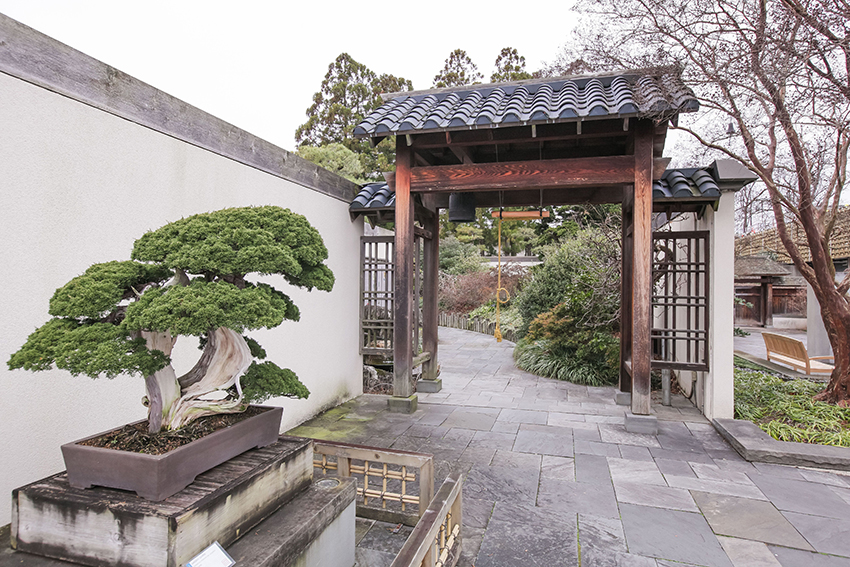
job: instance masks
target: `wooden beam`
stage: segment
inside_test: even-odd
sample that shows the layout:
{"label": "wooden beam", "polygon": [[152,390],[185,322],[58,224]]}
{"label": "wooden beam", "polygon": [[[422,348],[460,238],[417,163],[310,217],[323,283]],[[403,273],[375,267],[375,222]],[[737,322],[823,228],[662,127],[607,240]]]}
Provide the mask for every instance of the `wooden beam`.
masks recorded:
{"label": "wooden beam", "polygon": [[495,211],[491,212],[491,218],[500,218],[508,220],[527,220],[548,218],[550,215],[548,210],[537,210],[533,211]]}
{"label": "wooden beam", "polygon": [[414,229],[414,234],[417,236],[427,240],[432,238],[432,232],[429,230],[415,226]]}
{"label": "wooden beam", "polygon": [[638,415],[650,415],[650,405],[651,340],[650,335],[651,324],[652,248],[652,188],[654,127],[651,120],[637,120],[635,140],[634,169],[634,200],[633,211],[634,227],[632,240],[633,244],[633,253],[631,303],[632,320],[631,349],[632,387],[631,405],[632,413]]}
{"label": "wooden beam", "polygon": [[531,161],[422,167],[414,169],[411,173],[410,190],[414,192],[450,192],[575,187],[631,183],[634,179],[634,159],[630,156],[605,157]]}
{"label": "wooden beam", "polygon": [[449,148],[454,155],[464,164],[471,164],[475,162],[470,151],[466,147],[462,146],[457,146],[453,145],[449,147]]}
{"label": "wooden beam", "polygon": [[577,130],[577,122],[550,124],[539,124],[534,128],[530,125],[507,128],[467,130],[418,134],[412,136],[413,148],[435,148],[453,146],[479,146],[495,143],[527,143],[540,141],[553,141],[596,138],[601,137],[624,137],[629,135],[629,131],[624,131],[622,119],[583,120],[581,134]]}
{"label": "wooden beam", "polygon": [[412,368],[413,346],[412,342],[414,265],[414,206],[410,186],[410,176],[412,157],[412,152],[403,137],[399,136],[396,143],[395,206],[395,267],[394,300],[393,355],[394,366],[393,395],[397,397],[409,397],[413,394],[412,383]]}
{"label": "wooden beam", "polygon": [[[411,170],[411,191],[424,194],[469,191],[500,191],[552,189],[617,186],[634,183],[634,156],[597,157],[494,163],[416,167]],[[652,170],[658,172],[658,179],[669,162],[669,158],[658,158]],[[385,174],[390,189],[395,186],[395,174]]]}

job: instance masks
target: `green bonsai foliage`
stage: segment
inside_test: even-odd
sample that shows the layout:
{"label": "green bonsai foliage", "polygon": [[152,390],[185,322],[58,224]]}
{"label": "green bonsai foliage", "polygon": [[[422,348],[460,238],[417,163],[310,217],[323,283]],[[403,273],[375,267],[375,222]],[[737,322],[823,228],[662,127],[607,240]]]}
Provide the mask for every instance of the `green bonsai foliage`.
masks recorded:
{"label": "green bonsai foliage", "polygon": [[[247,404],[278,396],[305,398],[310,394],[294,373],[271,362],[254,362],[265,358],[265,352],[257,342],[241,335],[247,330],[276,327],[286,320],[298,321],[300,313],[289,297],[268,284],[246,281],[248,274],[280,275],[293,286],[331,291],[335,279],[325,263],[328,253],[319,234],[304,217],[274,206],[228,209],[191,216],[148,233],[135,242],[131,261],[96,264],[55,292],[48,311],[53,318],[30,335],[23,347],[9,358],[8,367],[38,371],[56,367],[95,378],[126,373],[145,377],[151,432],[178,428],[205,414],[245,411]],[[182,377],[176,377],[169,358],[176,339],[182,335],[200,336],[203,353],[195,367]]]}

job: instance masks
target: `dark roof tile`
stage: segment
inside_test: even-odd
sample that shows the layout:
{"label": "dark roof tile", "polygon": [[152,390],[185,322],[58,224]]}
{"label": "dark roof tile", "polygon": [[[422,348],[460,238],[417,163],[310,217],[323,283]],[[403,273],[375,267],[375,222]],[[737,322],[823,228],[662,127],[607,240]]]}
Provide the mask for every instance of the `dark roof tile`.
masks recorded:
{"label": "dark roof tile", "polygon": [[400,93],[367,116],[354,131],[355,137],[382,136],[398,132],[421,132],[480,127],[494,128],[503,124],[560,122],[592,117],[616,116],[620,117],[696,111],[699,105],[692,91],[684,85],[678,75],[644,76],[625,74],[615,76],[549,80],[532,82],[484,85],[423,92]]}
{"label": "dark roof tile", "polygon": [[[653,201],[661,201],[668,199],[702,201],[710,201],[720,197],[720,189],[711,172],[711,168],[704,169],[696,168],[668,169],[660,180],[653,182]],[[372,209],[389,209],[394,207],[395,194],[386,183],[382,182],[365,184],[350,205],[350,212],[355,214]]]}

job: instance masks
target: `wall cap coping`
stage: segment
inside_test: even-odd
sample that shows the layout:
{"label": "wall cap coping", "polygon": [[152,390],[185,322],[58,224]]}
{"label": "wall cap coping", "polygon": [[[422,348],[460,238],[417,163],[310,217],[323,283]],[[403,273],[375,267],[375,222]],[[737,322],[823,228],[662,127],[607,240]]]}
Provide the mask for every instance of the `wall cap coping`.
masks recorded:
{"label": "wall cap coping", "polygon": [[267,141],[245,131],[29,27],[0,13],[0,72],[203,149],[350,204],[359,190],[359,186]]}

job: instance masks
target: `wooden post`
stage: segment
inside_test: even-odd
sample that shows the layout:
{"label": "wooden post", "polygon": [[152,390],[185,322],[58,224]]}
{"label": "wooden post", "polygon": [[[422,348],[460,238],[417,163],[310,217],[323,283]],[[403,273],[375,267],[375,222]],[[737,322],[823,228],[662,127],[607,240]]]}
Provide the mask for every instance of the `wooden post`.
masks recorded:
{"label": "wooden post", "polygon": [[638,415],[650,415],[650,386],[651,352],[650,335],[651,323],[652,211],[653,138],[654,128],[652,121],[643,119],[637,122],[634,154],[635,162],[633,217],[634,221],[631,308],[632,306],[631,344],[632,395],[631,400],[632,413]]}
{"label": "wooden post", "polygon": [[428,215],[423,220],[423,228],[431,233],[431,239],[424,239],[423,262],[423,350],[431,353],[431,359],[424,363],[422,377],[426,380],[436,380],[438,365],[438,320],[439,316],[438,305],[439,263],[439,218],[435,209],[432,216]]}
{"label": "wooden post", "polygon": [[773,288],[772,277],[767,276],[762,279],[763,298],[762,296],[763,306],[763,327],[773,327]]}
{"label": "wooden post", "polygon": [[[412,327],[414,260],[414,208],[410,189],[411,151],[402,135],[397,140],[396,158],[395,215],[395,266],[394,301],[393,354],[394,375],[393,386],[393,397],[408,398],[413,395],[412,381],[413,331]],[[407,411],[396,405],[391,402],[391,408]]]}
{"label": "wooden post", "polygon": [[632,270],[633,214],[634,190],[631,185],[624,188],[624,193],[622,207],[622,258],[621,293],[620,352],[620,362],[619,391],[629,394],[632,390],[632,381],[631,370],[629,366],[631,358],[631,346],[632,304],[631,300]]}

